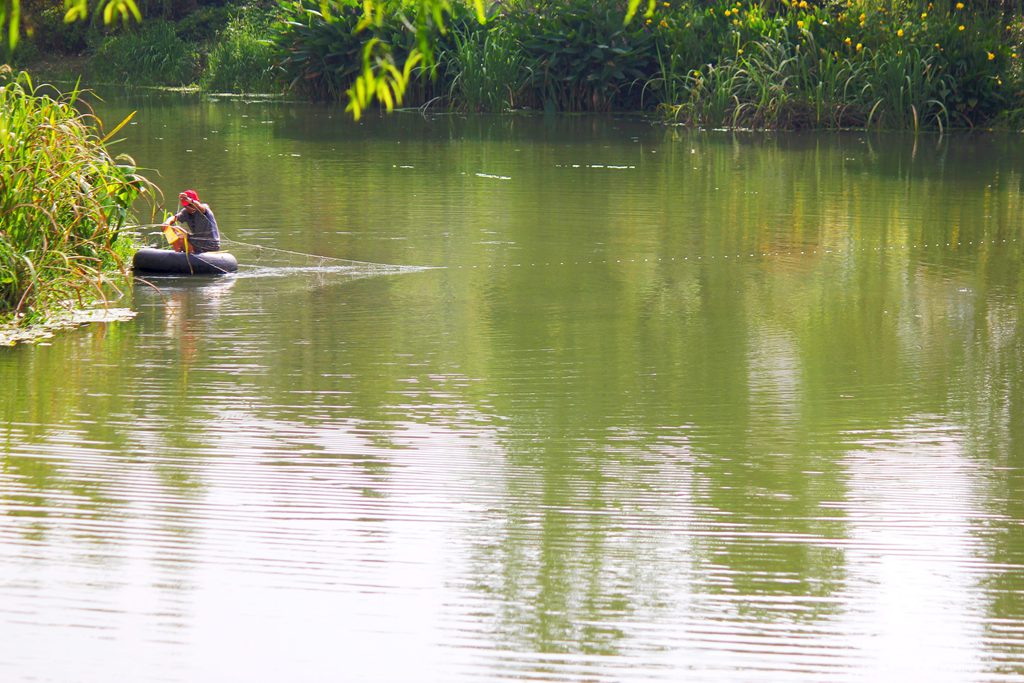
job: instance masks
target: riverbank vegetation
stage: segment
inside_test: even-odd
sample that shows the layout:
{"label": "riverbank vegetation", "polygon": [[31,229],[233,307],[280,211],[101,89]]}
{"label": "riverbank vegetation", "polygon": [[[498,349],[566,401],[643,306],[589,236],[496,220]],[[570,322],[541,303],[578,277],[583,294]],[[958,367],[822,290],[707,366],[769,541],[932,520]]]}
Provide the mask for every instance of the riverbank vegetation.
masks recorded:
{"label": "riverbank vegetation", "polygon": [[[741,0],[702,2],[660,1],[647,13],[624,25],[625,0],[525,0],[494,6],[487,24],[481,26],[468,8],[456,8],[436,46],[437,66],[410,89],[406,104],[421,104],[434,98],[455,108],[484,111],[524,108],[569,111],[656,110],[674,121],[693,125],[771,128],[830,128],[874,126],[906,129],[1020,125],[1024,99],[1020,56],[1021,14],[1002,5],[924,0],[847,0],[821,3],[802,0],[757,3]],[[286,19],[273,36],[282,56],[281,65],[293,85],[312,97],[335,100],[351,82],[364,37],[354,31],[362,13],[353,4],[337,0],[328,20],[319,1],[291,0],[282,4]],[[399,16],[364,30],[391,48],[398,64],[414,45]]]}
{"label": "riverbank vegetation", "polygon": [[[244,5],[187,3],[183,0],[139,3],[146,18],[141,25],[66,24],[54,8],[36,8],[25,0],[33,32],[21,54],[61,49],[84,53],[86,78],[121,84],[196,85],[210,90],[247,92],[286,91],[323,102],[351,103],[355,84],[368,65],[382,77],[365,85],[382,105],[431,106],[490,112],[523,109],[570,111],[648,111],[688,125],[794,129],[862,127],[936,129],[987,126],[1018,128],[1024,124],[1024,80],[1020,59],[1024,21],[1018,4],[948,0],[770,0],[645,1],[628,23],[629,0],[510,0],[480,4],[476,2],[375,4],[381,11],[367,21],[362,0],[285,0]],[[401,74],[402,65],[411,65],[408,82],[396,87],[386,74]],[[435,5],[448,9],[424,18],[411,11]]]}
{"label": "riverbank vegetation", "polygon": [[[473,3],[453,3],[440,31],[436,22],[426,60],[417,66],[405,91],[395,92],[378,83],[378,97],[386,104],[433,105],[473,111],[502,111],[521,108],[567,111],[655,110],[671,120],[692,125],[773,128],[831,128],[875,126],[889,128],[1020,127],[1024,106],[1020,40],[1024,27],[1020,12],[1003,5],[923,0],[852,0],[817,4],[802,0],[769,3],[664,1],[625,24],[626,0],[518,0],[490,6],[486,23],[481,23]],[[373,58],[399,65],[423,46],[422,25],[397,11],[366,23],[362,3],[355,0],[284,0],[280,4],[202,6],[190,12],[172,2],[159,5],[161,15],[138,26],[107,28],[63,23],[52,10],[41,10],[27,52],[62,46],[87,53],[86,75],[100,82],[170,85],[197,84],[207,89],[251,92],[289,90],[317,101],[346,102],[372,45]]]}
{"label": "riverbank vegetation", "polygon": [[127,157],[112,157],[105,145],[127,119],[101,139],[98,119],[80,111],[76,90],[64,95],[44,86],[36,86],[26,73],[14,74],[7,66],[0,69],[0,240],[0,325],[35,320],[67,306],[78,307],[107,296],[111,273],[125,272],[133,242],[124,230],[130,222],[130,208],[137,197],[148,188],[148,182],[135,173],[134,163]]}

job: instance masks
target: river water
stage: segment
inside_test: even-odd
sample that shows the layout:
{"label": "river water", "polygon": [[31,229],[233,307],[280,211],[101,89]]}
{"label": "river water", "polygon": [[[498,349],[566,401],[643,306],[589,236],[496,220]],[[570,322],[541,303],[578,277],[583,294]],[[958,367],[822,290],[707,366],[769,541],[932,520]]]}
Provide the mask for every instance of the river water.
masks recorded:
{"label": "river water", "polygon": [[[0,350],[0,679],[6,682],[549,681],[992,681],[1024,678],[1024,365],[1021,138],[990,136],[778,135],[689,131],[623,118],[470,117],[405,113],[355,124],[335,110],[290,103],[177,96],[109,98],[97,108],[109,127],[137,108],[115,149],[133,156],[169,199],[192,187],[210,204],[242,267],[237,277],[136,283],[116,305],[138,311],[132,321],[90,325],[39,344]],[[330,257],[316,260],[259,246]]]}

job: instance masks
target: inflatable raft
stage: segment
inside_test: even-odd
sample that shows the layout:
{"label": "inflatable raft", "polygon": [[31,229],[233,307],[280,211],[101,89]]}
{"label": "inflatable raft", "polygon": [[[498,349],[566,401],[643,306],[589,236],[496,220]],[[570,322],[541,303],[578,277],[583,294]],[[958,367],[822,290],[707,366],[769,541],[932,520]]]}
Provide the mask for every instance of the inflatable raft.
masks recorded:
{"label": "inflatable raft", "polygon": [[133,269],[135,273],[155,275],[221,275],[237,271],[238,266],[236,258],[230,253],[218,251],[196,254],[144,247],[138,250],[133,257]]}

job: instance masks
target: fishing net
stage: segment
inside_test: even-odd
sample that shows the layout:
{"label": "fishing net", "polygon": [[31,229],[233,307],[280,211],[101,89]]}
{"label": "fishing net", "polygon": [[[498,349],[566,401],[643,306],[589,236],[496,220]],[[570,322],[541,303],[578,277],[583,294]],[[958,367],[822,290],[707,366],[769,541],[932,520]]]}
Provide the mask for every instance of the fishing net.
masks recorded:
{"label": "fishing net", "polygon": [[409,272],[424,269],[417,266],[400,266],[319,255],[257,244],[248,243],[228,238],[222,234],[221,239],[222,249],[229,250],[239,261],[240,271],[246,274],[266,276],[297,274],[304,272],[321,273],[347,273],[353,275],[373,275]]}
{"label": "fishing net", "polygon": [[[306,273],[324,275],[334,273],[356,277],[411,272],[428,269],[422,266],[401,266],[320,255],[234,240],[221,233],[221,247],[223,251],[230,251],[238,261],[239,266],[238,275],[244,277],[281,277]],[[155,228],[164,228],[163,223],[133,226],[136,240],[152,247],[167,248],[167,242],[163,239],[161,230],[151,230]]]}

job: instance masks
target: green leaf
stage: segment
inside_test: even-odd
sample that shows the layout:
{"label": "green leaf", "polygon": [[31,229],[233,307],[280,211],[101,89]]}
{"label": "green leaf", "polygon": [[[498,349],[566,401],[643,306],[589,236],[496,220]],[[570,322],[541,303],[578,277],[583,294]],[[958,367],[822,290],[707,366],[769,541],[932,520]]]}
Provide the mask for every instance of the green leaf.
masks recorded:
{"label": "green leaf", "polygon": [[101,142],[105,143],[109,140],[122,128],[132,119],[137,112],[133,111],[102,139]]}

